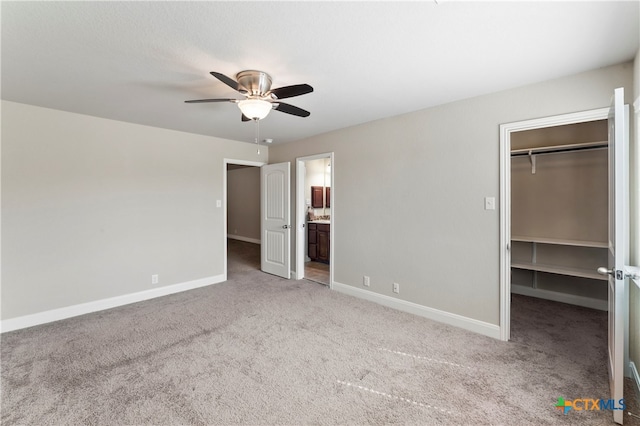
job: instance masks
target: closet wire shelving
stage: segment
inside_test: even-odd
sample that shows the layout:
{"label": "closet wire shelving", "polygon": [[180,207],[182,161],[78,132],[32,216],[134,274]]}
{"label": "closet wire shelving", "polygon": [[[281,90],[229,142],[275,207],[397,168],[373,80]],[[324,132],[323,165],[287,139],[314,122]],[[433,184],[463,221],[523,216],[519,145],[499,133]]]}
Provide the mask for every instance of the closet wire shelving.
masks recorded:
{"label": "closet wire shelving", "polygon": [[[537,258],[538,245],[542,244],[605,249],[609,247],[607,242],[593,241],[540,237],[518,236],[511,236],[511,242],[531,243],[531,261],[527,261],[519,260],[511,262],[512,268],[534,271],[534,279],[533,286],[536,287],[536,272],[542,272],[597,280],[606,281],[608,278],[597,273],[596,267],[590,268],[568,266],[545,263],[538,263]],[[531,148],[516,149],[511,151],[511,157],[524,156],[529,156],[532,168],[532,174],[536,174],[536,165],[535,156],[543,154],[554,154],[566,152],[572,152],[608,148],[608,141],[592,142],[539,147]]]}

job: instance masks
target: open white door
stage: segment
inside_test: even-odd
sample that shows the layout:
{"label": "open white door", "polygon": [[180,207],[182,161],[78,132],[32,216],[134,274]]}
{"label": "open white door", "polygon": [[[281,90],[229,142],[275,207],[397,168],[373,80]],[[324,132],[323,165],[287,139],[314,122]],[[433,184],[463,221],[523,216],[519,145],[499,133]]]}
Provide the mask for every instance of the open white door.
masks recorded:
{"label": "open white door", "polygon": [[291,237],[290,214],[290,162],[261,166],[261,173],[261,270],[288,279],[290,278],[290,241]]}
{"label": "open white door", "polygon": [[[624,367],[628,364],[628,281],[625,276],[624,268],[628,261],[629,242],[628,201],[628,106],[624,106],[624,88],[617,88],[615,92],[609,115],[609,258],[608,267],[598,268],[598,273],[609,274],[608,287],[608,363],[611,398],[618,407],[623,396]],[[623,424],[623,410],[613,410],[614,422]]]}

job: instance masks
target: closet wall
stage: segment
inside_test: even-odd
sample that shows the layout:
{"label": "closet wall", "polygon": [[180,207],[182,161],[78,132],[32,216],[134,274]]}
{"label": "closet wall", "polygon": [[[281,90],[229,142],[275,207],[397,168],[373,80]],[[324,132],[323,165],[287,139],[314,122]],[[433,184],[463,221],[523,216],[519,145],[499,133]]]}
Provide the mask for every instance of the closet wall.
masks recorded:
{"label": "closet wall", "polygon": [[260,218],[260,167],[255,167],[227,164],[227,237],[259,244],[261,239]]}
{"label": "closet wall", "polygon": [[[596,268],[607,264],[608,193],[607,173],[608,167],[607,148],[576,149],[595,142],[607,143],[607,120],[597,121],[518,132],[512,135],[511,182],[512,292],[606,310],[607,293],[606,278],[596,273]],[[560,149],[550,153],[536,153],[536,148],[552,147]],[[531,156],[526,152],[532,148]]]}

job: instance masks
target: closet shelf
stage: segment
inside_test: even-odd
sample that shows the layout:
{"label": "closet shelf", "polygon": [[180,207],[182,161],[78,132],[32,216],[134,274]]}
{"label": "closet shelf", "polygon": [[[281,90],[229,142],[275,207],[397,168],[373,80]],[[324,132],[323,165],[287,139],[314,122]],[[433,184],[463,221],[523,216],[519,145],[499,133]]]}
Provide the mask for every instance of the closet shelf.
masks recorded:
{"label": "closet shelf", "polygon": [[595,270],[583,268],[579,268],[563,266],[518,261],[511,263],[511,267],[521,269],[544,272],[557,274],[599,280],[607,281],[609,277],[598,274]]}
{"label": "closet shelf", "polygon": [[593,142],[559,145],[517,149],[511,150],[511,156],[529,155],[565,152],[604,148],[608,147],[608,141],[599,141],[597,142]]}
{"label": "closet shelf", "polygon": [[608,243],[606,242],[565,239],[541,237],[517,236],[511,236],[511,242],[526,242],[548,244],[562,245],[584,247],[604,248],[608,248]]}

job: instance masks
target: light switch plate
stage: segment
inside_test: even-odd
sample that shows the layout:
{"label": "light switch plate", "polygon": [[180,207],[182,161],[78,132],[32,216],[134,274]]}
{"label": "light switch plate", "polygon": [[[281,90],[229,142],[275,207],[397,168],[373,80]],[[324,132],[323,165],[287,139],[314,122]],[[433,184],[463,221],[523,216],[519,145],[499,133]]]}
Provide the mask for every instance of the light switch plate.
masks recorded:
{"label": "light switch plate", "polygon": [[495,197],[485,197],[484,202],[485,200],[485,210],[495,210]]}
{"label": "light switch plate", "polygon": [[216,200],[216,207],[220,208],[222,205],[222,204],[221,200]]}

